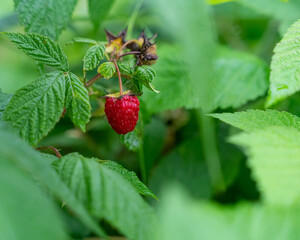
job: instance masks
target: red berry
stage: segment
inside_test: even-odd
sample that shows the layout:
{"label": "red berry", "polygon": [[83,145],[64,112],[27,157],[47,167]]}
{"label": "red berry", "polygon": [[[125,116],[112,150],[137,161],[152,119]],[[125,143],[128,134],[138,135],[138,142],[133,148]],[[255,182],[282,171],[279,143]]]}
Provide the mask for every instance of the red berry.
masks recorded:
{"label": "red berry", "polygon": [[110,97],[106,99],[105,108],[105,112],[109,123],[116,133],[121,134],[125,134],[134,130],[137,122],[138,121],[139,105],[139,101],[137,97],[136,96],[124,95],[123,97],[119,98],[114,97]]}

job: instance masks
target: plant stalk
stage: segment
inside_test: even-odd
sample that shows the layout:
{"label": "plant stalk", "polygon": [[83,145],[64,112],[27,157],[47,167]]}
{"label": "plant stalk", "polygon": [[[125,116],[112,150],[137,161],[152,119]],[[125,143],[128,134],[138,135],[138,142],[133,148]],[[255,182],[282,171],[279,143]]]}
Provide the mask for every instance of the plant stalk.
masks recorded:
{"label": "plant stalk", "polygon": [[121,75],[117,64],[116,60],[113,60],[113,62],[116,68],[118,76],[119,82],[120,96],[124,95],[123,94],[123,90],[122,83]]}
{"label": "plant stalk", "polygon": [[208,171],[211,181],[214,192],[225,192],[225,185],[222,172],[220,159],[217,144],[215,124],[214,119],[210,117],[204,115],[201,110],[196,110],[196,112],[200,128],[200,134],[202,141],[202,145],[204,153],[204,157],[207,165]]}

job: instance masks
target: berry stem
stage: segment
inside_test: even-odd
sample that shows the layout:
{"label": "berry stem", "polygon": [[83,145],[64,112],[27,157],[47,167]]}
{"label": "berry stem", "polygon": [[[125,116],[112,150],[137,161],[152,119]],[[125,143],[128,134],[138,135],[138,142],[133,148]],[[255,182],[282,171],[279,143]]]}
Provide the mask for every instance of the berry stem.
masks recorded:
{"label": "berry stem", "polygon": [[116,68],[119,80],[119,82],[120,96],[124,95],[123,94],[123,92],[122,81],[121,76],[117,63],[115,59],[114,58],[113,62]]}

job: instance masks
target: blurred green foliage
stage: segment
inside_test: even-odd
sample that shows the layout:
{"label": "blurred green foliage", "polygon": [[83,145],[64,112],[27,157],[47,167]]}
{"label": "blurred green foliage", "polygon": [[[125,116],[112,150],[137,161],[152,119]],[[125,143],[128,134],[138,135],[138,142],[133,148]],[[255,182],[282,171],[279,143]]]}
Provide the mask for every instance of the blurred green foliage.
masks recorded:
{"label": "blurred green foliage", "polygon": [[[140,120],[136,131],[120,137],[111,129],[104,116],[104,100],[91,96],[92,117],[84,132],[74,126],[69,118],[63,117],[50,133],[37,146],[54,146],[63,155],[75,152],[81,153],[80,167],[61,172],[73,193],[94,215],[109,235],[125,235],[134,239],[150,239],[148,235],[153,229],[143,222],[143,212],[139,212],[139,207],[145,204],[135,192],[132,198],[125,198],[125,192],[134,192],[132,185],[124,182],[124,189],[109,171],[96,169],[94,161],[88,162],[90,157],[117,162],[137,175],[161,201],[145,198],[156,210],[160,224],[153,239],[226,239],[295,239],[300,235],[298,228],[299,182],[299,119],[290,114],[300,115],[300,100],[298,92],[272,107],[280,111],[249,111],[236,114],[232,113],[252,109],[264,109],[269,83],[270,64],[272,60],[273,49],[293,22],[300,18],[300,3],[296,0],[282,1],[278,0],[226,1],[220,4],[212,0],[212,6],[201,0],[134,0],[90,1],[98,4],[95,8],[89,7],[86,0],[78,0],[71,18],[57,40],[69,59],[70,71],[83,78],[83,59],[90,45],[80,43],[66,44],[76,37],[89,38],[105,42],[104,28],[116,34],[128,26],[128,37],[137,38],[143,28],[149,37],[157,32],[156,45],[159,58],[153,68],[157,75],[151,83],[160,92],[156,93],[144,87],[141,102]],[[37,63],[15,47],[1,33],[0,38],[0,89],[4,94],[0,93],[0,118],[12,94],[37,79],[43,71],[49,72],[50,68],[41,69]],[[40,199],[41,208],[48,208],[52,211],[42,213],[40,231],[48,231],[47,217],[59,218],[53,203],[43,196],[44,192],[36,187],[28,176],[21,175],[7,163],[3,169],[8,172],[1,176],[0,182],[12,184],[12,188],[18,187],[17,179],[24,181],[24,188],[34,193],[29,198],[25,192],[23,198],[27,200],[26,206],[32,206],[32,197]],[[62,212],[69,234],[73,237],[83,238],[93,236],[82,211],[77,218],[73,213],[76,201],[71,203],[72,212],[63,208]],[[25,32],[13,10],[13,1],[0,0],[0,31],[15,32]],[[105,94],[106,90],[113,92],[118,90],[117,78],[98,80],[93,86],[93,91]],[[102,219],[102,206],[96,204],[102,201],[107,204],[106,213],[109,217]],[[144,210],[150,221],[155,222],[151,208],[147,206]],[[13,214],[0,207],[0,225],[4,224],[2,216]],[[2,148],[7,162],[11,159],[20,159],[21,155],[11,156]],[[27,207],[22,214],[27,215],[31,212],[38,217],[38,210]],[[239,132],[234,126],[251,133],[238,134],[229,141],[228,137]],[[112,180],[103,185],[93,182],[95,178]],[[97,69],[87,72],[86,79],[90,79],[97,74]],[[101,188],[105,189],[107,199],[97,193]],[[24,239],[35,239],[28,229]],[[205,115],[209,113],[234,127]],[[50,194],[65,196],[62,190]],[[73,154],[63,157],[62,161],[71,159]],[[9,185],[0,184],[5,193]],[[95,234],[103,230],[90,227]],[[236,145],[246,148],[245,154]],[[63,239],[65,233],[56,232]],[[45,186],[54,186],[47,180]],[[136,201],[140,204],[136,207],[131,201]],[[298,75],[293,75],[294,79],[298,82]],[[9,182],[10,174],[15,182]],[[286,110],[292,114],[279,113]],[[6,141],[4,133],[1,140]],[[296,44],[299,49],[299,37]],[[299,91],[294,87],[292,92]],[[141,229],[135,230],[141,224]]]}

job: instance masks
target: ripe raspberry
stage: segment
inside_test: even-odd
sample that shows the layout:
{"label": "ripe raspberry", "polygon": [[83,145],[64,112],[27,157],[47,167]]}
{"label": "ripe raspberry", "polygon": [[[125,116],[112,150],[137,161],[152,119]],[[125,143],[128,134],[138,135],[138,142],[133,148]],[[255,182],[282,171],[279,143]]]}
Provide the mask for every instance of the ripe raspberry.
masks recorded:
{"label": "ripe raspberry", "polygon": [[137,97],[136,96],[124,95],[123,97],[119,98],[114,97],[110,97],[106,99],[105,108],[105,112],[109,123],[116,133],[121,134],[125,134],[134,130],[135,127],[138,120],[139,106],[139,101]]}

